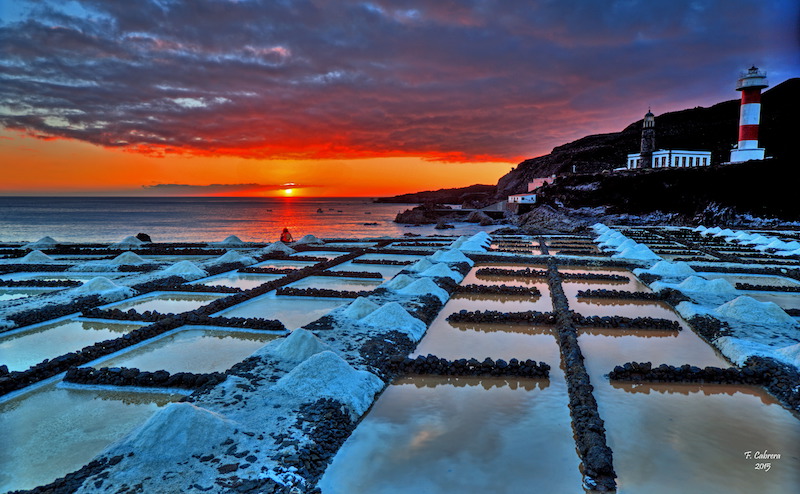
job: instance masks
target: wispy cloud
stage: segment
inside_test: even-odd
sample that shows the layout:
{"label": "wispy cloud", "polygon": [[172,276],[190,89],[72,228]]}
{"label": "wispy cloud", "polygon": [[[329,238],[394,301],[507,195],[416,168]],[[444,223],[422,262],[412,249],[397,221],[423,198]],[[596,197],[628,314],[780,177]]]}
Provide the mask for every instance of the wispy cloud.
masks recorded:
{"label": "wispy cloud", "polygon": [[411,156],[450,161],[511,161],[541,153],[566,140],[626,123],[651,103],[656,111],[683,108],[686,101],[734,99],[731,86],[738,70],[754,62],[785,74],[798,73],[796,50],[798,6],[792,1],[708,0],[573,2],[406,0],[277,2],[270,0],[193,0],[118,2],[79,0],[67,3],[41,0],[31,2],[28,11],[0,25],[0,124],[43,138],[67,138],[154,155],[178,154],[310,159]]}

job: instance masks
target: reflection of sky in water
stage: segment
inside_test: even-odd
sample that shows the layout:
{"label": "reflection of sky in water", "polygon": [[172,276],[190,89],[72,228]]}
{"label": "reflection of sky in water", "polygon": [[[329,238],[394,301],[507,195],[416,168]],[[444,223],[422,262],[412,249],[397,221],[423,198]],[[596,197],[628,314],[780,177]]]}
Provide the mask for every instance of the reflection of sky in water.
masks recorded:
{"label": "reflection of sky in water", "polygon": [[215,316],[234,317],[256,317],[268,319],[276,319],[280,321],[290,330],[298,328],[318,319],[337,307],[350,303],[353,299],[293,296],[277,296],[273,291],[266,294],[234,306],[213,315]]}
{"label": "reflection of sky in water", "polygon": [[308,288],[313,288],[348,291],[372,291],[383,282],[383,279],[356,278],[321,276],[309,276],[292,283],[286,286],[299,289]]}
{"label": "reflection of sky in water", "polygon": [[113,442],[146,421],[158,407],[179,399],[182,395],[66,389],[60,389],[51,384],[4,402],[0,404],[0,428],[3,432],[3,446],[0,450],[0,491],[5,492],[14,489],[25,489],[48,483],[81,467]]}
{"label": "reflection of sky in water", "polygon": [[268,282],[282,277],[284,275],[256,274],[234,272],[209,278],[194,283],[211,286],[223,286],[240,288],[246,290],[256,287]]}
{"label": "reflection of sky in water", "polygon": [[216,330],[194,329],[190,330],[181,330],[126,352],[121,355],[96,365],[104,367],[129,367],[147,371],[166,370],[171,373],[180,372],[206,373],[224,371],[246,358],[269,341],[276,338],[276,335]]}
{"label": "reflection of sky in water", "polygon": [[146,311],[157,311],[163,314],[170,313],[179,313],[194,310],[226,295],[221,295],[190,293],[165,293],[161,294],[156,294],[138,299],[115,304],[107,308],[125,311],[132,309],[138,312],[142,313]]}
{"label": "reflection of sky in water", "polygon": [[0,338],[0,364],[6,364],[11,371],[23,370],[42,361],[47,358],[51,359],[69,352],[79,350],[84,347],[102,341],[117,338],[123,334],[144,325],[138,324],[73,320],[66,320],[60,322],[42,325],[33,329]]}
{"label": "reflection of sky in water", "polygon": [[386,390],[337,455],[319,484],[324,494],[374,494],[416,492],[423,493],[508,493],[531,492],[532,485],[544,492],[580,492],[581,481],[563,386],[552,386],[531,380],[525,386],[487,386],[483,383],[492,379],[461,379],[456,385],[444,384],[455,380],[444,378],[424,378],[420,384],[417,378],[405,378]]}

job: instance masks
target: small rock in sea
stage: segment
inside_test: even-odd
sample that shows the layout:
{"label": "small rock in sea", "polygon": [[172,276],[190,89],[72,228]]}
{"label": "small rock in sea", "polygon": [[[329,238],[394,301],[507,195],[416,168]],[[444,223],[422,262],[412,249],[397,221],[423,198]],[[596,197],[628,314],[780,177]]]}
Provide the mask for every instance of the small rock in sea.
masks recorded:
{"label": "small rock in sea", "polygon": [[148,234],[140,232],[134,237],[143,242],[152,242],[151,238]]}
{"label": "small rock in sea", "polygon": [[367,222],[362,224],[365,226],[376,226],[379,224],[375,222]]}

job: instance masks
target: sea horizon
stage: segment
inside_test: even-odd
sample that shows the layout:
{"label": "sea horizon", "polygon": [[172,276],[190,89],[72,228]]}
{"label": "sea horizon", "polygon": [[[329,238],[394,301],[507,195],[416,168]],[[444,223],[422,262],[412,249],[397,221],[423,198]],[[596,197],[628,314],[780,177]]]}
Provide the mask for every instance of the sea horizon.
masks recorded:
{"label": "sea horizon", "polygon": [[322,238],[363,238],[387,236],[400,237],[408,233],[422,235],[440,234],[453,235],[468,235],[498,227],[483,227],[470,223],[455,223],[453,229],[435,230],[433,225],[405,225],[394,223],[396,215],[418,203],[374,203],[370,197],[218,197],[195,196],[149,197],[90,196],[0,196],[0,243],[31,242],[48,235],[59,242],[100,243],[116,242],[128,236],[146,233],[155,242],[214,242],[233,234],[249,242],[272,242],[278,239],[283,228],[288,228],[296,239],[309,233]]}

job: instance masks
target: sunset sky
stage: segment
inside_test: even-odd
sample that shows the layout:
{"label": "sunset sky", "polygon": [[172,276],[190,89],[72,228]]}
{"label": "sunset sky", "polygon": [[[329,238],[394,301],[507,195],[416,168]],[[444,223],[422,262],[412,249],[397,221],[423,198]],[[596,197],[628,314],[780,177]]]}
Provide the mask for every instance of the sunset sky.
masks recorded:
{"label": "sunset sky", "polygon": [[738,72],[754,64],[766,70],[772,85],[800,74],[800,7],[796,0],[525,0],[470,1],[420,0],[138,0],[133,2],[98,0],[0,0],[0,195],[183,195],[376,196],[494,182],[521,160],[548,153],[553,147],[590,134],[619,131],[651,108],[657,114],[737,98],[734,86]]}

